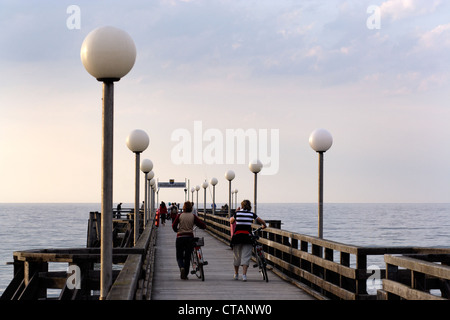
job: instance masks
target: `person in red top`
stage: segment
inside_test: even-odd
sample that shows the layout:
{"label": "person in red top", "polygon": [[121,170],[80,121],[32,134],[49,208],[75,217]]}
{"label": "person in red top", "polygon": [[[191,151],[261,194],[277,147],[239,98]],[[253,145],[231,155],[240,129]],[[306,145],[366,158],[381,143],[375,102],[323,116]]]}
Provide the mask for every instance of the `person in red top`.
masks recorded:
{"label": "person in red top", "polygon": [[183,208],[183,212],[178,215],[173,222],[172,227],[175,233],[177,231],[176,246],[176,257],[178,265],[180,269],[180,275],[181,279],[188,280],[187,276],[189,273],[191,254],[193,250],[193,240],[194,236],[193,229],[195,224],[201,229],[206,229],[206,224],[202,221],[195,215],[192,212],[192,206],[191,202],[185,202]]}
{"label": "person in red top", "polygon": [[162,201],[159,210],[159,215],[161,219],[162,225],[165,225],[165,223],[168,212],[166,205],[164,201]]}

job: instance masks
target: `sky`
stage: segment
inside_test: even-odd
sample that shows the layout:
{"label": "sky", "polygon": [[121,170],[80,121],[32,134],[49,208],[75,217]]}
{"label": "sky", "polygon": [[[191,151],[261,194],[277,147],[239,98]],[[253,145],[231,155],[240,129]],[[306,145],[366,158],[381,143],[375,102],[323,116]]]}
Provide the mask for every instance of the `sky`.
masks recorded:
{"label": "sky", "polygon": [[[229,169],[236,173],[231,189],[238,189],[238,200],[253,199],[253,175],[247,167],[256,154],[265,165],[258,175],[258,202],[317,202],[318,176],[318,155],[309,145],[309,136],[316,128],[324,128],[332,134],[334,144],[324,155],[324,202],[450,202],[450,110],[449,106],[450,90],[450,1],[436,0],[260,1],[193,0],[127,1],[14,1],[0,0],[0,202],[101,202],[101,149],[102,85],[85,70],[80,58],[83,39],[98,26],[114,26],[127,32],[135,41],[137,56],[133,69],[114,86],[114,202],[134,202],[134,155],[126,146],[126,138],[134,128],[146,131],[150,140],[149,147],[140,156],[153,161],[155,176],[159,182],[189,180],[191,187],[217,177],[216,197],[218,203],[228,202],[228,182],[223,175]],[[160,189],[160,200],[181,202],[185,199],[183,189]],[[233,135],[244,136],[244,146],[241,150]],[[198,200],[204,201],[202,188]],[[211,202],[211,187],[206,198]]]}

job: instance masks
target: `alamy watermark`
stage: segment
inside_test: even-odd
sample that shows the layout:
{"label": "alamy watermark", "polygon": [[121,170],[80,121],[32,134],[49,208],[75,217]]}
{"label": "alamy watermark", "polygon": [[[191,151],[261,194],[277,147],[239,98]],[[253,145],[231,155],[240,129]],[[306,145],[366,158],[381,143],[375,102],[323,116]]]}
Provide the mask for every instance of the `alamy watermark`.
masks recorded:
{"label": "alamy watermark", "polygon": [[[66,12],[69,16],[66,20],[66,25],[69,30],[77,30],[81,29],[81,8],[77,5],[69,5],[66,10]],[[366,13],[371,15],[366,19],[366,24],[367,28],[371,30],[376,29],[381,29],[381,10],[380,6],[375,5],[371,5],[367,7]]]}
{"label": "alamy watermark", "polygon": [[192,132],[185,128],[179,128],[174,130],[171,135],[171,141],[177,142],[173,147],[171,151],[171,159],[173,163],[177,165],[184,164],[247,164],[255,159],[259,159],[263,165],[262,175],[276,175],[279,169],[279,129],[256,129],[252,128],[242,129],[226,129],[224,132],[216,128],[211,128],[204,130],[202,121],[194,121]]}
{"label": "alamy watermark", "polygon": [[368,29],[372,30],[377,29],[378,31],[381,27],[381,9],[379,6],[375,5],[371,5],[367,8],[366,13],[371,15],[366,19],[366,25]]}
{"label": "alamy watermark", "polygon": [[66,284],[67,288],[71,290],[76,289],[81,289],[81,272],[80,268],[76,265],[70,265],[68,268],[67,272],[68,276],[66,282]]}
{"label": "alamy watermark", "polygon": [[381,269],[379,266],[375,265],[371,265],[367,267],[367,271],[371,273],[367,280],[367,289],[370,290],[374,290],[381,289],[382,285],[381,274]]}
{"label": "alamy watermark", "polygon": [[71,5],[67,7],[66,12],[69,16],[66,20],[66,25],[69,30],[77,30],[81,29],[81,10],[79,6],[75,5]]}

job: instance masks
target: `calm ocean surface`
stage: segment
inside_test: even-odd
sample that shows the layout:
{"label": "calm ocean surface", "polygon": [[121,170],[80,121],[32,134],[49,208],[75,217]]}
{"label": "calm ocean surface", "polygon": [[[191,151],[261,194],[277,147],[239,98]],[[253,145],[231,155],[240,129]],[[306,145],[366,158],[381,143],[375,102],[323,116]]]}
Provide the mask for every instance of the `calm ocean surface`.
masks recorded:
{"label": "calm ocean surface", "polygon": [[[342,243],[363,246],[413,246],[436,247],[450,247],[450,204],[332,204],[324,203],[324,238]],[[5,264],[13,260],[12,255],[13,251],[32,249],[55,248],[85,247],[87,224],[90,211],[100,211],[100,204],[0,204],[0,296],[13,277],[13,266]],[[258,215],[265,220],[282,220],[282,229],[308,235],[317,236],[317,204],[258,204]],[[384,267],[382,257],[380,261],[371,262]],[[134,207],[131,203],[122,207]]]}

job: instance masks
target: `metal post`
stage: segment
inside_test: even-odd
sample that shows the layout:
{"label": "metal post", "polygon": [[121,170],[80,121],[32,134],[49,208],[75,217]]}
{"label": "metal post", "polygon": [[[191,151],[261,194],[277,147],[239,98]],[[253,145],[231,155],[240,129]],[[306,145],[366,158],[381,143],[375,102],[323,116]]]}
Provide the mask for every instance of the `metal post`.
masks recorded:
{"label": "metal post", "polygon": [[231,217],[231,204],[232,206],[231,201],[232,203],[231,198],[231,181],[229,181],[229,200],[228,213],[228,217]]}
{"label": "metal post", "polygon": [[136,151],[135,164],[135,197],[134,218],[134,244],[135,246],[139,237],[139,171],[140,157],[140,153]]}
{"label": "metal post", "polygon": [[323,153],[325,152],[318,152],[319,154],[319,179],[318,183],[319,187],[318,194],[318,236],[319,238],[323,238]]}
{"label": "metal post", "polygon": [[159,207],[160,206],[159,195],[159,189],[160,191],[159,184],[159,179],[158,177],[155,183],[155,191],[154,191],[156,194],[156,201],[154,205],[155,207],[155,214],[156,212],[156,211]]}
{"label": "metal post", "polygon": [[151,211],[154,216],[155,216],[156,211],[155,208],[155,192],[152,187],[152,194],[151,207],[152,207]]}
{"label": "metal post", "polygon": [[112,216],[113,210],[112,206],[113,202],[113,129],[114,107],[113,99],[114,93],[114,86],[113,81],[103,82],[103,115],[102,119],[103,125],[102,131],[103,136],[102,147],[102,184],[101,223],[101,246],[100,299],[105,300],[112,283]]}
{"label": "metal post", "polygon": [[254,173],[254,213],[257,214],[257,173]]}
{"label": "metal post", "polygon": [[159,198],[159,187],[156,192],[156,197],[155,210],[156,210],[158,209],[160,205]]}
{"label": "metal post", "polygon": [[145,229],[147,225],[147,218],[148,212],[147,208],[148,204],[147,197],[147,178],[148,173],[145,173],[145,177],[144,190],[145,188],[144,195],[144,219],[143,224]]}
{"label": "metal post", "polygon": [[146,181],[147,191],[148,189],[147,198],[147,221],[148,219],[147,223],[151,222],[150,221],[150,218],[152,218],[151,203],[151,191],[150,180],[147,179]]}
{"label": "metal post", "polygon": [[216,207],[215,202],[215,185],[213,185],[213,203],[212,210],[212,214],[215,215],[215,205]]}
{"label": "metal post", "polygon": [[206,188],[204,188],[204,220],[206,220]]}
{"label": "metal post", "polygon": [[197,214],[199,212],[198,199],[198,190],[196,190],[196,204]]}
{"label": "metal post", "polygon": [[[151,219],[155,218],[154,217],[153,210],[153,206],[154,198],[153,189],[150,183],[150,179],[148,182],[149,194],[149,210]],[[153,219],[151,223],[154,223]]]}
{"label": "metal post", "polygon": [[232,198],[231,204],[232,210],[235,206],[234,199],[235,199],[234,195],[234,191],[232,191],[231,199]]}

